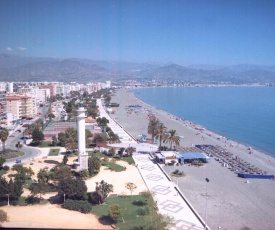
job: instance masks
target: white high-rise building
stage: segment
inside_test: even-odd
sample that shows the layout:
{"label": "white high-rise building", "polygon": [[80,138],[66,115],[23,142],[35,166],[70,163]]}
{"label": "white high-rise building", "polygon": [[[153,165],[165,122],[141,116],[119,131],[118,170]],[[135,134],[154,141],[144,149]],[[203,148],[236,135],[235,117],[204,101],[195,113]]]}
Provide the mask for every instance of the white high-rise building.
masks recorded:
{"label": "white high-rise building", "polygon": [[12,93],[13,91],[13,82],[9,82],[8,84],[7,82],[7,92]]}

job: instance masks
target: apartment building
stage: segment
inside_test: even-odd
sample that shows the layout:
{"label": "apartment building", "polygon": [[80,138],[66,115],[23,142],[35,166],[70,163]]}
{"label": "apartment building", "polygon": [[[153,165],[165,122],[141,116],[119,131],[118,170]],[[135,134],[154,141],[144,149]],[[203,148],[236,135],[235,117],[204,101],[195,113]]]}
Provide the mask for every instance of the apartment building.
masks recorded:
{"label": "apartment building", "polygon": [[11,94],[7,94],[6,99],[6,112],[12,114],[12,116],[14,120],[18,119],[31,118],[35,116],[36,114],[36,103],[35,98],[27,95]]}

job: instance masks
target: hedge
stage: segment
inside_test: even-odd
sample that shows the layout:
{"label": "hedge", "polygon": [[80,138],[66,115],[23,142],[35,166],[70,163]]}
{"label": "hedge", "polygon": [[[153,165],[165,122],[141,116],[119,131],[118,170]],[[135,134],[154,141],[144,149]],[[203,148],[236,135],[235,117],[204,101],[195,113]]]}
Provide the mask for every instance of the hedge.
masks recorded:
{"label": "hedge", "polygon": [[90,203],[88,201],[80,200],[72,200],[68,199],[62,204],[62,208],[65,208],[66,209],[78,211],[83,213],[87,213],[91,212],[92,207]]}

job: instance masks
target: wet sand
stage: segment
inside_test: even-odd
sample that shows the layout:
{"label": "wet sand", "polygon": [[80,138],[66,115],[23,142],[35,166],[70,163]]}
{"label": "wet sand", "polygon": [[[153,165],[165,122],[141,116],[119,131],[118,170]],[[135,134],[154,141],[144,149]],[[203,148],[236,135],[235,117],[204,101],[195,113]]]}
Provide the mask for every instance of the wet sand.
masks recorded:
{"label": "wet sand", "polygon": [[[184,194],[189,200],[199,214],[204,218],[206,209],[206,183],[205,178],[209,178],[208,189],[207,220],[209,226],[213,229],[244,229],[274,229],[275,223],[273,216],[275,212],[275,197],[273,193],[275,186],[274,180],[249,179],[250,183],[246,183],[246,179],[238,178],[236,174],[224,167],[212,158],[212,162],[201,168],[190,166],[180,166],[187,176],[178,180],[179,186]],[[113,96],[112,101],[121,104],[111,116],[136,139],[139,134],[145,134],[150,137],[147,133],[148,121],[147,116],[149,111],[155,115],[168,129],[176,129],[178,134],[184,137],[181,141],[181,146],[186,147],[190,147],[199,144],[205,144],[218,145],[237,156],[258,167],[269,174],[275,175],[275,158],[253,149],[251,154],[249,154],[248,146],[243,145],[214,133],[206,129],[200,130],[201,126],[192,123],[186,120],[178,118],[173,115],[142,102],[132,94],[123,89],[121,89]],[[129,113],[125,110],[125,105],[136,105],[138,104],[143,106],[141,112]],[[177,166],[164,167],[167,172],[173,171]]]}

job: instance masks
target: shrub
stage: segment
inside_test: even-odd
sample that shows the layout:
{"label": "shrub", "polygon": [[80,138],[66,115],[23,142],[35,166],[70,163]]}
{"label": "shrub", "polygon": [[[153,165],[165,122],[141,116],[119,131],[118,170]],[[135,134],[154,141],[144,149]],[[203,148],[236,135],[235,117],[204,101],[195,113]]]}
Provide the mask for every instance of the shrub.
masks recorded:
{"label": "shrub", "polygon": [[117,204],[112,204],[108,206],[108,213],[109,215],[112,219],[113,220],[116,222],[120,219],[122,218],[123,213],[123,209]]}
{"label": "shrub", "polygon": [[100,204],[99,199],[100,201],[100,197],[95,191],[93,192],[88,193],[88,200],[92,205],[96,205]]}
{"label": "shrub", "polygon": [[[7,214],[4,210],[0,210],[0,223],[9,221],[9,218]],[[1,228],[1,224],[0,226]]]}
{"label": "shrub", "polygon": [[4,167],[3,165],[3,170],[7,171],[11,168],[7,165],[5,165]]}
{"label": "shrub", "polygon": [[83,213],[87,213],[91,212],[91,208],[92,208],[91,204],[87,201],[79,200],[81,201],[75,200],[71,200],[70,199],[66,200],[62,205],[62,209],[63,208],[71,210],[78,211]]}
{"label": "shrub", "polygon": [[135,200],[132,202],[134,205],[141,206],[146,205],[146,202],[145,202],[141,200]]}
{"label": "shrub", "polygon": [[144,216],[149,214],[149,208],[147,207],[143,208],[141,208],[137,209],[137,214],[141,216]]}

